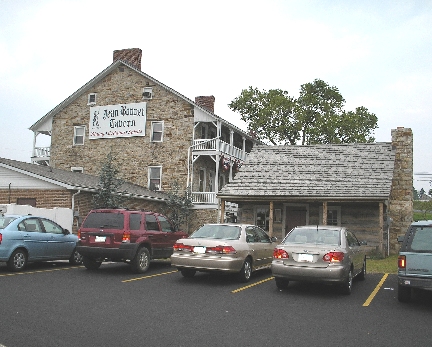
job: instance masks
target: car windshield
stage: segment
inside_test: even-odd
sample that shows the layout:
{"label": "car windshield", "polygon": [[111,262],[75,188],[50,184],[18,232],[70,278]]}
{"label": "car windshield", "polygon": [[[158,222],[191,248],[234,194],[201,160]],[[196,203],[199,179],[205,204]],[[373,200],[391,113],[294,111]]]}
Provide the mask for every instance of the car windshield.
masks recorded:
{"label": "car windshield", "polygon": [[413,228],[413,238],[410,247],[412,251],[423,252],[432,252],[432,227],[430,226],[418,226],[420,227]]}
{"label": "car windshield", "polygon": [[93,212],[88,215],[84,222],[82,226],[84,228],[94,228],[115,229],[123,229],[124,225],[124,215],[120,213],[102,212]]}
{"label": "car windshield", "polygon": [[340,235],[340,230],[318,228],[294,228],[281,243],[285,244],[289,243],[302,244],[316,244],[335,245],[333,246],[339,245]]}
{"label": "car windshield", "polygon": [[4,229],[7,226],[14,220],[16,219],[16,217],[6,216],[0,216],[0,229]]}
{"label": "car windshield", "polygon": [[189,238],[203,238],[224,239],[231,240],[238,239],[240,235],[240,226],[218,225],[204,225],[193,233]]}

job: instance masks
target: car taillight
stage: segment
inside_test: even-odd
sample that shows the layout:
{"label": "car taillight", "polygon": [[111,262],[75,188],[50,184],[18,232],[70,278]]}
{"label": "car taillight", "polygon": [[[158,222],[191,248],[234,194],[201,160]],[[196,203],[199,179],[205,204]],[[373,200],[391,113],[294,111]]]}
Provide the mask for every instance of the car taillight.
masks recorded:
{"label": "car taillight", "polygon": [[176,251],[181,251],[192,252],[193,250],[193,246],[185,245],[182,243],[175,243],[173,246],[173,250]]}
{"label": "car taillight", "polygon": [[220,246],[212,247],[207,247],[206,249],[206,253],[210,253],[225,254],[232,254],[236,253],[236,250],[231,246],[226,246],[218,245]]}
{"label": "car taillight", "polygon": [[0,232],[0,245],[2,241],[2,234]]}
{"label": "car taillight", "polygon": [[78,239],[81,239],[81,231],[79,228],[77,233]]}
{"label": "car taillight", "polygon": [[289,257],[288,253],[284,250],[283,249],[275,248],[273,252],[273,258],[276,259],[288,259]]}
{"label": "car taillight", "polygon": [[130,231],[125,231],[123,232],[122,241],[124,243],[130,243],[130,239],[131,235],[130,236]]}
{"label": "car taillight", "polygon": [[405,255],[402,255],[398,256],[398,268],[401,269],[405,269],[406,267],[406,257]]}
{"label": "car taillight", "polygon": [[323,260],[327,262],[342,262],[344,258],[344,253],[342,252],[329,252],[323,256]]}

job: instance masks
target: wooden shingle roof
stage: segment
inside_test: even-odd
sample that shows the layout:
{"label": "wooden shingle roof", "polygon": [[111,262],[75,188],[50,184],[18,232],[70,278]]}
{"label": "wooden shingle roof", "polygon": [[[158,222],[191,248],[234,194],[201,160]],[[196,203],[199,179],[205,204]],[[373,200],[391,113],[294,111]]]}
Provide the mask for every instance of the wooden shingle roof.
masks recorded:
{"label": "wooden shingle roof", "polygon": [[390,194],[392,182],[395,156],[395,152],[391,143],[361,143],[357,144],[334,144],[303,146],[268,146],[262,145],[254,146],[246,161],[233,181],[225,185],[217,196],[231,201],[249,199],[255,197],[259,199],[270,197],[282,199],[283,197],[305,199],[356,199],[360,200],[369,199],[388,199]]}

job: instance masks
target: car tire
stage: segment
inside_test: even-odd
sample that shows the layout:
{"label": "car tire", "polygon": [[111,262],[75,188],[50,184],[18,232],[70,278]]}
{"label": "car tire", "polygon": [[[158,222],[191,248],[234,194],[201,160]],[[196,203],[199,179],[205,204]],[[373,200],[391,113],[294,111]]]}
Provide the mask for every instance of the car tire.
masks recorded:
{"label": "car tire", "polygon": [[100,267],[102,262],[90,257],[84,256],[83,257],[82,261],[84,266],[89,270],[96,270]]}
{"label": "car tire", "polygon": [[196,270],[192,269],[181,269],[180,271],[183,277],[188,278],[192,278],[196,274]]}
{"label": "car tire", "polygon": [[357,276],[358,279],[363,281],[364,279],[365,281],[366,273],[366,258],[364,258],[362,270],[361,271]]}
{"label": "car tire", "polygon": [[78,265],[82,264],[83,260],[83,258],[81,254],[75,249],[72,254],[69,260],[69,263],[73,265]]}
{"label": "car tire", "polygon": [[147,248],[146,247],[142,247],[140,248],[139,248],[135,256],[131,261],[131,267],[133,272],[136,273],[144,273],[149,269],[150,263],[150,254]]}
{"label": "car tire", "polygon": [[252,271],[252,264],[250,258],[247,258],[244,263],[241,270],[238,275],[240,282],[245,283],[249,281],[251,277]]}
{"label": "car tire", "polygon": [[346,295],[350,295],[352,290],[353,276],[352,269],[350,269],[348,274],[345,280],[341,286],[341,290],[342,294]]}
{"label": "car tire", "polygon": [[286,278],[275,277],[275,280],[277,288],[282,290],[283,289],[287,289],[289,284],[289,280],[285,279]]}
{"label": "car tire", "polygon": [[398,285],[398,301],[401,302],[409,302],[411,299],[411,288],[409,287],[403,286],[399,284]]}
{"label": "car tire", "polygon": [[18,249],[13,252],[11,256],[7,262],[7,266],[10,271],[17,272],[22,270],[26,267],[27,263],[27,254],[25,250],[23,249]]}

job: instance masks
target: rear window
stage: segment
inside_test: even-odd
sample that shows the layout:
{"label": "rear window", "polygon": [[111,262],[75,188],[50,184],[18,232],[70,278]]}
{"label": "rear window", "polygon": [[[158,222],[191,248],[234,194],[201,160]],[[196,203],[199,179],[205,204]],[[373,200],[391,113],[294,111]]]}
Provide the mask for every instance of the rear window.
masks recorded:
{"label": "rear window", "polygon": [[15,217],[2,216],[1,218],[0,216],[0,228],[2,229],[4,228],[8,225],[14,220],[17,218]]}
{"label": "rear window", "polygon": [[83,223],[82,228],[94,228],[115,229],[123,229],[124,225],[124,215],[120,213],[98,212],[91,212],[87,217]]}
{"label": "rear window", "polygon": [[432,252],[432,226],[416,226],[411,229],[410,241],[408,245],[408,250],[418,252]]}
{"label": "rear window", "polygon": [[203,238],[226,239],[232,239],[230,240],[238,239],[240,234],[240,227],[236,226],[220,225],[204,225],[193,233],[189,238]]}
{"label": "rear window", "polygon": [[340,235],[340,230],[309,228],[311,229],[301,228],[295,228],[290,232],[282,242],[282,244],[292,243],[303,244],[316,244],[335,245],[333,246],[339,245]]}

